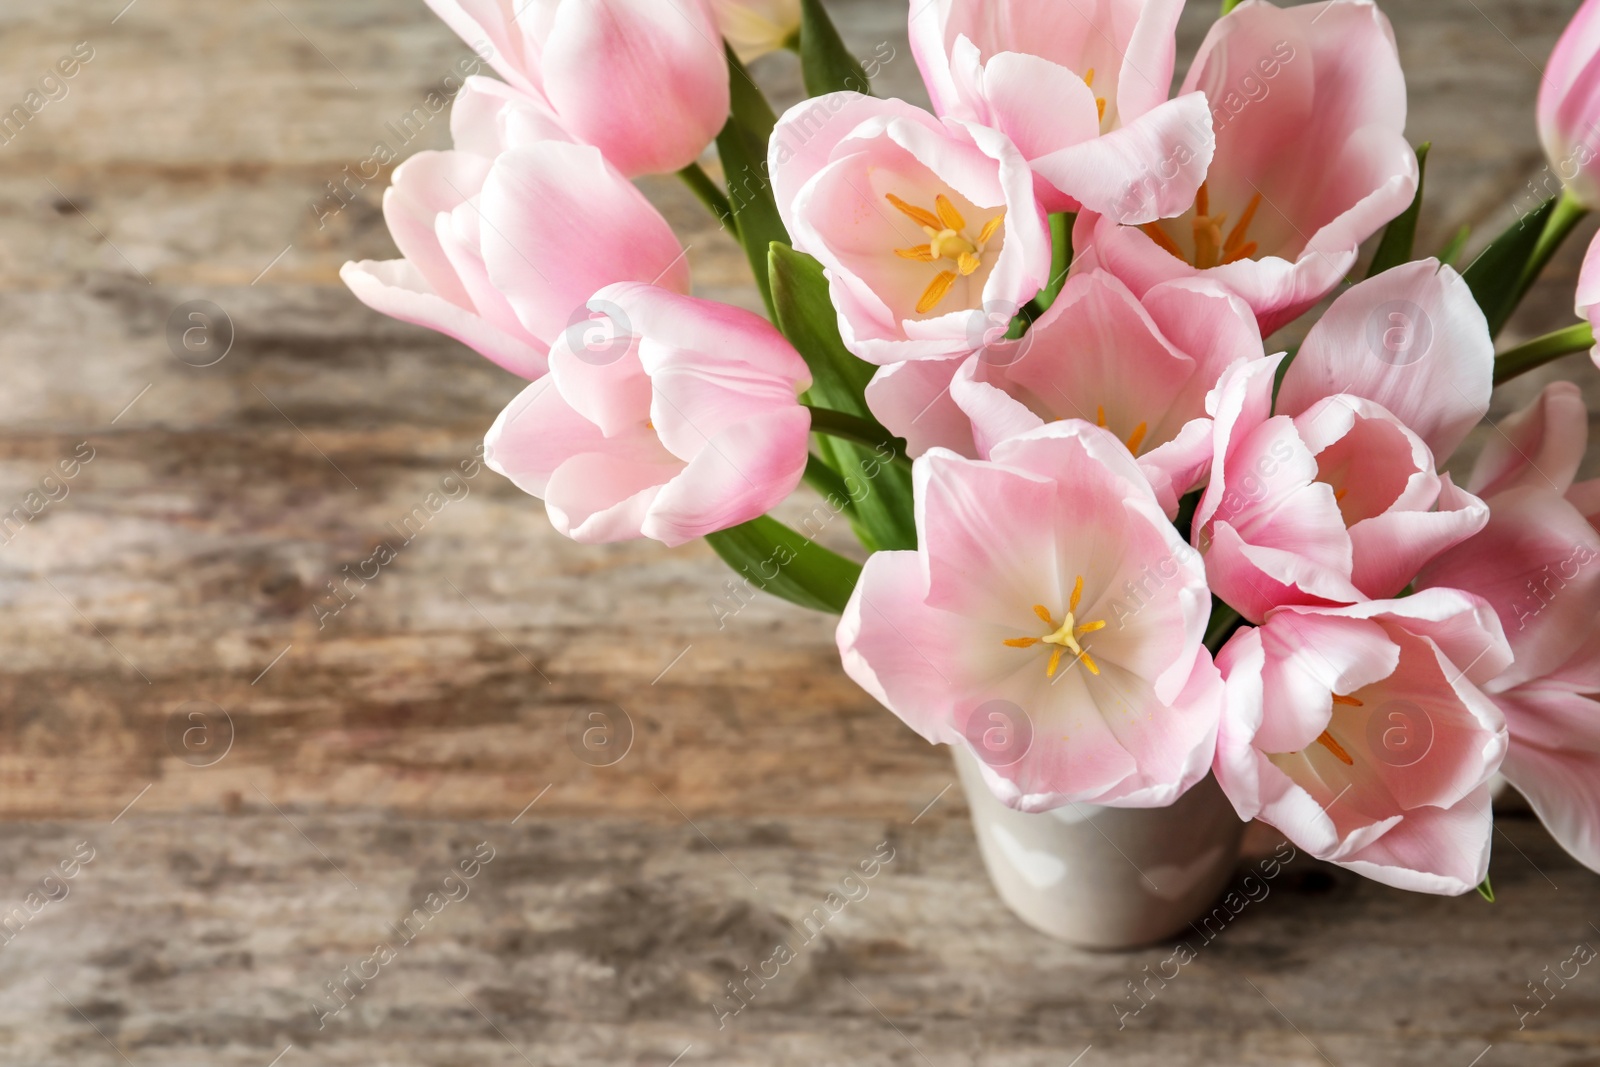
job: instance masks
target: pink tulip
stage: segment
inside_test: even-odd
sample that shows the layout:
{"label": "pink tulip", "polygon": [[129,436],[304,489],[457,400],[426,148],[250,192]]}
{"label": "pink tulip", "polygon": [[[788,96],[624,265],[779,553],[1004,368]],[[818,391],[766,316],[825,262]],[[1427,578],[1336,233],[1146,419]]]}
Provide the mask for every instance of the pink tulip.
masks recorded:
{"label": "pink tulip", "polygon": [[1054,423],[997,445],[987,461],[970,460],[938,448],[915,461],[918,550],[878,552],[870,556],[837,630],[846,673],[930,742],[968,746],[979,757],[990,789],[1012,807],[1035,812],[1078,801],[1133,807],[1166,806],[1207,773],[1221,701],[1220,680],[1202,641],[1211,603],[1200,564],[1173,528],[1129,453],[1113,434],[1081,420]]}
{"label": "pink tulip", "polygon": [[827,270],[844,344],[859,357],[877,364],[969,354],[991,338],[1048,280],[1051,250],[1047,220],[1034,195],[1032,175],[1017,148],[998,131],[954,120],[940,120],[901,101],[838,92],[799,103],[782,117],[772,136],[769,153],[773,191],[795,247],[819,259]]}
{"label": "pink tulip", "polygon": [[458,150],[419,153],[398,166],[384,198],[385,219],[404,259],[345,263],[340,275],[359,299],[379,312],[453,336],[508,370],[530,379],[544,375],[551,343],[573,322],[587,319],[586,302],[600,287],[619,281],[644,281],[687,292],[689,282],[683,249],[658,211],[592,147],[544,139],[552,130],[547,112],[490,79],[472,78],[458,98],[452,120]]}
{"label": "pink tulip", "polygon": [[1343,604],[1398,595],[1427,561],[1476,533],[1488,519],[1484,504],[1436,472],[1436,456],[1447,456],[1487,410],[1494,356],[1484,320],[1460,276],[1430,260],[1396,268],[1347,290],[1313,328],[1285,376],[1273,412],[1273,376],[1282,357],[1233,366],[1223,376],[1210,402],[1215,422],[1211,479],[1195,515],[1194,541],[1206,553],[1208,574],[1216,594],[1253,622],[1282,605]]}
{"label": "pink tulip", "polygon": [[1491,517],[1484,531],[1431,563],[1417,579],[1419,587],[1455,587],[1483,597],[1497,613],[1517,659],[1485,686],[1506,716],[1512,740],[1503,773],[1526,796],[1559,842],[1583,863],[1600,872],[1600,642],[1596,639],[1600,602],[1600,481],[1573,484],[1587,446],[1588,415],[1579,389],[1570,382],[1552,383],[1527,407],[1502,422],[1480,456],[1468,485],[1485,496]]}
{"label": "pink tulip", "polygon": [[1228,689],[1214,772],[1241,817],[1270,823],[1310,854],[1393,887],[1442,894],[1467,893],[1486,877],[1492,824],[1488,784],[1508,746],[1504,718],[1478,687],[1510,662],[1510,652],[1495,616],[1481,600],[1453,590],[1433,590],[1392,601],[1377,601],[1341,608],[1288,608],[1273,612],[1262,627],[1241,629],[1217,656]]}
{"label": "pink tulip", "polygon": [[677,171],[696,160],[726,122],[730,103],[727,70],[718,26],[707,0],[426,0],[435,13],[474,48],[488,47],[488,61],[512,86],[546,104],[573,139],[596,146],[626,176]]}
{"label": "pink tulip", "polygon": [[1265,355],[1249,308],[1221,287],[1195,279],[1154,286],[1141,301],[1108,272],[1096,271],[1071,277],[1053,304],[1019,343],[986,348],[966,360],[951,382],[952,401],[969,417],[976,454],[987,457],[1002,440],[1061,419],[1083,419],[1110,428],[1139,460],[1167,513],[1175,514],[1179,498],[1202,482],[1212,460],[1210,419],[1206,418],[1205,399],[1225,368],[1237,361],[1261,361]]}
{"label": "pink tulip", "polygon": [[1575,14],[1550,55],[1541,80],[1536,112],[1539,133],[1548,161],[1569,193],[1590,210],[1600,206],[1600,0],[1586,0]]}
{"label": "pink tulip", "polygon": [[1331,0],[1281,9],[1258,0],[1249,0],[1215,23],[1184,82],[1182,92],[1203,91],[1212,105],[1216,151],[1193,206],[1176,217],[1138,227],[1121,226],[1112,218],[1080,213],[1075,230],[1074,248],[1094,248],[1075,269],[1097,264],[1120,276],[1138,295],[1160,281],[1202,274],[1237,292],[1255,310],[1264,336],[1303,313],[1340,283],[1356,261],[1358,245],[1409,206],[1419,178],[1415,155],[1403,136],[1406,113],[1405,87],[1389,22],[1369,0]]}
{"label": "pink tulip", "polygon": [[561,333],[551,351],[549,375],[527,387],[502,413],[486,437],[486,462],[527,492],[544,499],[553,525],[563,534],[586,544],[646,537],[674,546],[762,515],[794,490],[806,463],[811,418],[796,396],[811,383],[802,358],[768,322],[747,311],[644,284],[628,283],[602,288],[588,305],[599,318]]}
{"label": "pink tulip", "polygon": [[742,61],[747,63],[764,54],[781,48],[798,33],[801,22],[801,0],[709,0],[723,38],[731,45]]}
{"label": "pink tulip", "polygon": [[995,127],[1013,140],[1036,171],[1041,198],[1051,211],[1089,209],[1123,223],[1138,224],[1181,213],[1191,204],[1211,160],[1214,139],[1206,97],[1193,91],[1169,102],[1175,51],[1174,33],[1184,0],[1116,0],[1083,8],[1053,0],[930,0],[911,5],[910,32],[913,51],[938,114]]}
{"label": "pink tulip", "polygon": [[[1600,319],[1600,234],[1597,234],[1588,247],[1578,278],[1575,296],[1575,311],[1578,316],[1588,321],[1592,329]],[[1591,360],[1600,367],[1600,342],[1590,349]]]}

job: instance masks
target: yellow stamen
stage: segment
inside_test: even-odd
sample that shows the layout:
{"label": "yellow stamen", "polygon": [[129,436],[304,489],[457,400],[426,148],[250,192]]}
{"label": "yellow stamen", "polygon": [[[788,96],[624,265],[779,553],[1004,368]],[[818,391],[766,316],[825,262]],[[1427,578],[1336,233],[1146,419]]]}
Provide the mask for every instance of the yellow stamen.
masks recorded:
{"label": "yellow stamen", "polygon": [[886,194],[886,199],[896,208],[922,226],[929,227],[936,231],[943,228],[941,221],[936,215],[923,209],[910,204],[894,194]]}
{"label": "yellow stamen", "polygon": [[942,224],[942,228],[957,231],[965,230],[966,225],[965,220],[947,196],[939,194],[935,201],[938,218]]}
{"label": "yellow stamen", "polygon": [[1075,613],[1082,599],[1084,580],[1081,574],[1075,578],[1065,618],[1058,627],[1049,610],[1042,604],[1033,604],[1032,609],[1038,618],[1054,630],[1044,637],[1024,637],[1003,639],[1003,645],[1014,648],[1029,648],[1041,642],[1055,646],[1047,662],[1046,673],[1048,678],[1054,678],[1066,653],[1072,653],[1076,660],[1081,661],[1092,674],[1099,675],[1101,669],[1080,643],[1079,638],[1104,629],[1107,624],[1105,620],[1094,620],[1079,624],[1076,619]]}
{"label": "yellow stamen", "polygon": [[1252,197],[1239,219],[1228,235],[1224,245],[1224,251],[1231,256],[1243,247],[1247,230],[1262,200],[1262,195],[1258,191]]}
{"label": "yellow stamen", "polygon": [[1103,98],[1096,98],[1098,118],[1103,122],[1106,108],[1106,100]]}
{"label": "yellow stamen", "polygon": [[1092,88],[1096,70],[1091,67],[1084,73],[1083,78],[1086,86]]}
{"label": "yellow stamen", "polygon": [[981,226],[976,242],[966,235],[967,221],[948,195],[940,194],[935,197],[935,212],[916,206],[891,193],[884,196],[894,207],[917,223],[929,237],[929,244],[894,250],[898,258],[929,263],[947,261],[956,268],[941,270],[927,287],[916,305],[916,312],[921,315],[931,311],[947,296],[957,278],[973,276],[982,266],[985,247],[997,234],[1004,220],[1004,210]]}
{"label": "yellow stamen", "polygon": [[1140,227],[1156,244],[1173,256],[1199,269],[1207,269],[1253,257],[1259,250],[1258,242],[1248,240],[1248,231],[1263,199],[1259,192],[1253,195],[1235,224],[1224,234],[1224,227],[1228,217],[1226,213],[1212,214],[1207,182],[1202,182],[1196,193],[1190,225],[1193,239],[1193,255],[1186,256],[1171,236],[1157,223],[1146,223]]}
{"label": "yellow stamen", "polygon": [[1107,427],[1105,412],[1103,405],[1097,405],[1097,418],[1096,425],[1101,428]]}
{"label": "yellow stamen", "polygon": [[1181,261],[1187,262],[1186,257],[1173,239],[1162,228],[1159,223],[1151,222],[1140,226],[1141,230],[1155,242],[1162,249]]}
{"label": "yellow stamen", "polygon": [[1316,740],[1343,763],[1348,766],[1354,766],[1354,760],[1328,732],[1324,731]]}
{"label": "yellow stamen", "polygon": [[1342,503],[1343,500],[1348,493],[1348,487],[1336,490],[1334,494],[1336,503]]}
{"label": "yellow stamen", "polygon": [[1140,422],[1136,427],[1130,436],[1127,442],[1127,446],[1130,452],[1136,454],[1146,435],[1148,427],[1146,422]]}
{"label": "yellow stamen", "polygon": [[1354,697],[1334,693],[1332,696],[1332,702],[1336,705],[1356,707],[1363,707],[1364,703],[1360,700]]}
{"label": "yellow stamen", "polygon": [[941,271],[929,285],[920,298],[916,306],[917,314],[923,314],[929,312],[942,300],[959,276],[953,271]]}

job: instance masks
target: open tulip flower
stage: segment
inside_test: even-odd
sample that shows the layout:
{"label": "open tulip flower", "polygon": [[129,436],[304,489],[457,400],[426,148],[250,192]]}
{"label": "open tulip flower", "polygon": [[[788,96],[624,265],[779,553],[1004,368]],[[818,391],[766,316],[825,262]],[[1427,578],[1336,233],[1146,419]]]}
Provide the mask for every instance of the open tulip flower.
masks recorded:
{"label": "open tulip flower", "polygon": [[1488,784],[1504,757],[1507,741],[1504,717],[1475,683],[1492,679],[1512,658],[1493,611],[1478,598],[1452,590],[1437,590],[1393,601],[1371,601],[1343,608],[1286,608],[1273,612],[1261,628],[1240,630],[1217,657],[1227,681],[1227,708],[1220,731],[1216,761],[1217,780],[1243,818],[1258,818],[1282,830],[1298,847],[1389,885],[1435,893],[1464,893],[1481,883],[1487,874],[1492,820]]}
{"label": "open tulip flower", "polygon": [[[1081,421],[1065,421],[1024,434],[997,446],[986,462],[935,449],[916,461],[918,551],[878,552],[869,561],[841,620],[837,637],[847,673],[929,741],[973,747],[997,796],[1022,810],[1041,810],[1076,801],[1129,806],[1166,805],[1205,774],[1220,710],[1221,682],[1202,641],[1208,604],[1202,566],[1175,532],[1126,447],[1110,432]],[[981,738],[994,725],[1009,735],[998,749],[985,748]]]}
{"label": "open tulip flower", "polygon": [[1038,174],[1041,198],[1051,210],[1092,210],[1119,223],[1138,224],[1181,213],[1192,201],[1211,161],[1213,142],[1207,97],[1193,90],[1169,102],[1166,94],[1173,77],[1176,26],[1183,0],[1119,0],[1082,7],[1053,0],[930,0],[912,5],[910,28],[913,50],[938,114],[981,123],[1002,131],[1015,142]]}
{"label": "open tulip flower", "polygon": [[[1215,427],[1211,479],[1195,515],[1193,540],[1205,554],[1213,589],[1246,618],[1257,622],[1272,608],[1288,604],[1344,604],[1399,594],[1428,560],[1477,532],[1488,518],[1484,504],[1435,471],[1437,455],[1448,456],[1464,434],[1487,411],[1493,353],[1482,318],[1458,274],[1429,260],[1393,269],[1346,291],[1312,330],[1286,374],[1274,408],[1273,385],[1281,357],[1228,369],[1212,398]],[[1385,317],[1390,311],[1415,320],[1396,326]],[[1389,332],[1408,329],[1398,342]]]}
{"label": "open tulip flower", "polygon": [[[593,148],[553,139],[558,132],[547,112],[488,79],[473,78],[461,92],[452,119],[456,150],[418,153],[399,166],[384,197],[384,215],[403,260],[347,263],[340,274],[358,298],[378,311],[452,336],[513,373],[535,379],[545,372],[549,348],[598,287],[635,279],[687,292],[688,271],[682,247],[659,212]],[[594,211],[591,225],[574,228],[572,220]]]}
{"label": "open tulip flower", "polygon": [[[1581,481],[1589,419],[1578,387],[1558,382],[1488,435],[1464,488],[1444,472],[1505,382],[1563,356],[1598,348],[1600,241],[1590,248],[1571,304],[1582,321],[1496,353],[1494,338],[1589,204],[1600,202],[1600,0],[1586,0],[1550,59],[1536,121],[1566,189],[1526,211],[1465,270],[1415,252],[1427,150],[1406,143],[1406,90],[1392,27],[1372,0],[1226,3],[1174,94],[1179,0],[916,0],[907,7],[909,39],[933,109],[868,95],[868,72],[813,0],[427,0],[505,79],[470,78],[453,105],[451,150],[419,153],[396,168],[383,211],[401,258],[346,264],[342,277],[369,307],[456,338],[522,379],[484,442],[487,464],[542,501],[556,531],[579,542],[704,540],[754,588],[839,617],[837,645],[848,676],[925,739],[959,749],[964,781],[1027,814],[1079,803],[1141,809],[1170,806],[1210,773],[1241,817],[1274,824],[1306,852],[1395,887],[1490,896],[1491,778],[1503,771],[1577,859],[1600,872],[1600,479]],[[688,249],[632,179],[674,171],[755,269],[737,308],[691,292]],[[793,58],[742,63],[777,48],[796,52],[808,97],[778,116],[757,81]],[[1292,353],[1264,338],[1331,297]],[[770,515],[803,484],[814,494],[801,532]],[[821,529],[855,534],[860,553],[817,543]]]}
{"label": "open tulip flower", "polygon": [[1137,458],[1169,514],[1176,511],[1178,499],[1202,482],[1211,462],[1212,427],[1205,410],[1205,398],[1229,365],[1263,361],[1262,344],[1246,305],[1226,290],[1202,281],[1188,280],[1155,286],[1140,301],[1111,274],[1099,271],[1074,276],[1017,349],[991,348],[969,357],[951,382],[951,397],[970,419],[977,454],[987,456],[1000,441],[1059,419],[1085,419],[1111,429]]}
{"label": "open tulip flower", "polygon": [[1505,714],[1512,738],[1503,773],[1525,794],[1560,842],[1587,866],[1600,872],[1600,591],[1600,480],[1573,484],[1587,445],[1588,413],[1575,385],[1553,382],[1523,410],[1504,420],[1479,457],[1469,485],[1485,496],[1491,520],[1481,533],[1431,563],[1418,578],[1418,586],[1457,587],[1481,596],[1496,610],[1517,659],[1485,687]]}
{"label": "open tulip flower", "polygon": [[622,284],[599,290],[590,305],[598,320],[562,334],[551,353],[551,374],[527,387],[500,416],[486,438],[486,462],[528,492],[544,499],[558,531],[581,542],[604,542],[646,536],[674,546],[760,516],[794,491],[805,465],[810,418],[796,397],[811,381],[803,361],[783,336],[757,315],[646,285]]}
{"label": "open tulip flower", "polygon": [[694,162],[721,129],[729,106],[729,88],[716,19],[707,0],[426,0],[431,8],[468,44],[487,50],[488,63],[511,85],[548,107],[572,139],[598,147],[612,165],[628,176],[676,171]]}
{"label": "open tulip flower", "polygon": [[828,270],[843,343],[857,356],[875,364],[967,354],[977,348],[996,321],[1004,323],[1049,280],[1051,247],[1044,210],[1035,198],[1031,173],[1016,146],[999,131],[955,120],[942,121],[903,102],[839,93],[798,104],[782,117],[771,137],[770,166],[777,203],[797,249],[812,255]]}
{"label": "open tulip flower", "polygon": [[1248,0],[1214,24],[1183,84],[1183,93],[1203,92],[1212,105],[1216,152],[1192,203],[1171,217],[1137,227],[1119,225],[1114,217],[1079,215],[1075,242],[1079,248],[1092,241],[1096,260],[1140,293],[1160,280],[1196,275],[1213,277],[1242,296],[1257,313],[1263,336],[1294,319],[1335,288],[1355,263],[1359,244],[1403,210],[1415,195],[1419,175],[1415,155],[1405,139],[1406,92],[1392,31],[1386,18],[1370,0],[1331,0],[1281,9],[1261,0]]}

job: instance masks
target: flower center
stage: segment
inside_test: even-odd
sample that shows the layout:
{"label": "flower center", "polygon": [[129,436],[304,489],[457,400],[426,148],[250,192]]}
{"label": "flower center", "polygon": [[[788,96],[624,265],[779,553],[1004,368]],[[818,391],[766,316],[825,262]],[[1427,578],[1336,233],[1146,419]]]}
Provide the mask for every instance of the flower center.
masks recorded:
{"label": "flower center", "polygon": [[1262,199],[1260,192],[1254,194],[1236,223],[1224,236],[1223,229],[1228,216],[1224,213],[1211,215],[1207,185],[1203,181],[1197,192],[1192,223],[1194,253],[1192,258],[1187,256],[1159,222],[1146,223],[1140,227],[1158,246],[1180,260],[1201,270],[1254,256],[1259,249],[1258,242],[1248,239],[1248,230]]}
{"label": "flower center", "polygon": [[[1126,440],[1126,446],[1133,455],[1138,456],[1140,446],[1143,442],[1148,431],[1148,423],[1141,420]],[[1104,405],[1097,405],[1097,426],[1101,428],[1107,428],[1107,424]]]}
{"label": "flower center", "polygon": [[916,313],[925,315],[941,302],[958,278],[969,276],[980,269],[985,248],[1001,227],[1005,215],[1003,211],[985,223],[974,238],[966,235],[967,222],[947,196],[940,194],[936,197],[934,212],[911,204],[891,193],[885,197],[894,207],[917,223],[929,239],[928,243],[910,248],[895,249],[895,254],[902,258],[925,263],[951,263],[955,269],[942,269],[934,277],[917,302]]}
{"label": "flower center", "polygon": [[[1329,731],[1325,730],[1315,741],[1330,752],[1346,766],[1354,766],[1354,760]],[[1354,697],[1337,694],[1332,694],[1332,700],[1335,705],[1355,707],[1360,707],[1364,706],[1362,701]]]}
{"label": "flower center", "polygon": [[1106,626],[1104,619],[1079,624],[1074,616],[1082,596],[1083,580],[1081,575],[1076,578],[1068,609],[1062,622],[1057,626],[1046,606],[1033,604],[1033,612],[1053,631],[1041,637],[1010,638],[1003,641],[1006,646],[1016,648],[1029,648],[1041,643],[1054,646],[1047,664],[1046,676],[1053,678],[1057,672],[1064,654],[1070,651],[1077,661],[1081,661],[1091,673],[1098,676],[1100,672],[1098,666],[1088,652],[1080,643],[1079,639]]}

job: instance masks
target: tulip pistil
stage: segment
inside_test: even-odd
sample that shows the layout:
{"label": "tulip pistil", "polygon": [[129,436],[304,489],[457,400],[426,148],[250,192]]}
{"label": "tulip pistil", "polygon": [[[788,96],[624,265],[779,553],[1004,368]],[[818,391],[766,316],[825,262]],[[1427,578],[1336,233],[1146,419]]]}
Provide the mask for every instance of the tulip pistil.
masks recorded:
{"label": "tulip pistil", "polygon": [[1002,226],[1005,211],[986,222],[974,238],[967,235],[967,222],[950,199],[943,194],[937,195],[934,212],[916,206],[891,193],[885,197],[894,207],[917,223],[929,239],[927,244],[894,250],[900,258],[926,263],[950,262],[954,269],[941,269],[917,301],[916,312],[922,314],[932,311],[944,298],[959,277],[968,277],[980,269],[985,248]]}
{"label": "tulip pistil", "polygon": [[1054,679],[1064,654],[1069,652],[1093,674],[1099,676],[1100,669],[1086,649],[1082,647],[1079,639],[1107,626],[1103,619],[1078,624],[1075,615],[1082,596],[1083,580],[1081,574],[1076,579],[1064,619],[1058,626],[1045,605],[1033,604],[1033,611],[1046,625],[1053,628],[1052,632],[1041,637],[1010,638],[1003,641],[1006,646],[1016,648],[1029,648],[1041,643],[1055,646],[1047,663],[1046,676]]}
{"label": "tulip pistil", "polygon": [[1262,200],[1261,193],[1255,193],[1233,227],[1224,234],[1224,226],[1228,217],[1226,213],[1211,214],[1207,184],[1202,182],[1197,192],[1191,226],[1194,250],[1192,257],[1187,256],[1159,222],[1146,223],[1139,228],[1166,252],[1200,270],[1234,262],[1254,256],[1259,250],[1258,242],[1248,239],[1248,231]]}

